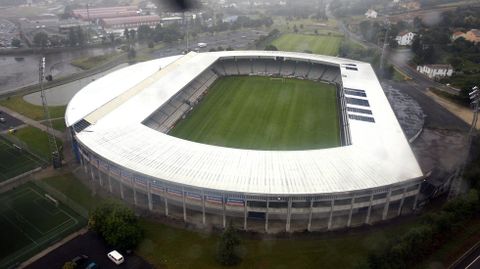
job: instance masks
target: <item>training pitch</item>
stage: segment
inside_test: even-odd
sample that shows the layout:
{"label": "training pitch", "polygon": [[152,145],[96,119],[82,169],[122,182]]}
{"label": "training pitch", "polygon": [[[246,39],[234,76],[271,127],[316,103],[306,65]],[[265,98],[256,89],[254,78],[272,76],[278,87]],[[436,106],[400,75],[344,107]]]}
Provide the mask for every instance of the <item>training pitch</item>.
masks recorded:
{"label": "training pitch", "polygon": [[170,135],[197,142],[228,147],[265,150],[296,150],[326,148],[340,146],[340,135],[335,86],[307,80],[291,79],[278,79],[266,77],[248,76],[232,76],[218,79],[198,105],[170,131]]}
{"label": "training pitch", "polygon": [[311,51],[312,53],[319,54],[335,56],[339,55],[338,54],[340,45],[343,39],[342,37],[334,36],[315,35],[297,34],[288,33],[282,35],[271,43],[276,46],[279,50],[288,51],[300,52]]}
{"label": "training pitch", "polygon": [[5,268],[17,262],[24,260],[64,237],[68,234],[85,225],[85,219],[76,214],[61,204],[57,205],[45,196],[45,192],[31,183],[27,183],[18,188],[3,194],[0,197],[1,208],[0,209],[0,236],[1,240],[0,249],[0,268]]}
{"label": "training pitch", "polygon": [[42,165],[42,161],[25,151],[14,147],[7,142],[0,139],[0,182],[4,181],[16,176],[34,169]]}

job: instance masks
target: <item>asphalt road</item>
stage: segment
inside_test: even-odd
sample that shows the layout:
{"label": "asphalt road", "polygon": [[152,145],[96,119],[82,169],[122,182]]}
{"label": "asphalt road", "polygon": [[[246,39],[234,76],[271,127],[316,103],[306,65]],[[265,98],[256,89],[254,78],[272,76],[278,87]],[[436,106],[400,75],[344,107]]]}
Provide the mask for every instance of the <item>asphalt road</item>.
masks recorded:
{"label": "asphalt road", "polygon": [[26,267],[28,269],[43,269],[47,268],[54,269],[61,269],[64,263],[71,260],[77,256],[82,255],[87,255],[90,261],[94,261],[98,266],[99,268],[106,269],[118,269],[122,268],[149,269],[154,267],[140,257],[135,255],[126,255],[122,253],[125,258],[125,262],[118,266],[108,259],[107,255],[112,249],[105,245],[103,241],[92,232],[88,232],[85,234],[77,237],[63,245]]}
{"label": "asphalt road", "polygon": [[453,269],[480,269],[480,247],[478,247],[473,251],[462,259],[459,263],[452,267],[450,268]]}
{"label": "asphalt road", "polygon": [[419,85],[411,81],[407,82],[398,82],[390,81],[387,83],[397,89],[399,89],[406,93],[411,97],[417,102],[418,102],[426,116],[425,121],[425,127],[448,129],[452,129],[462,131],[469,131],[469,125],[446,109],[424,94],[422,90]]}

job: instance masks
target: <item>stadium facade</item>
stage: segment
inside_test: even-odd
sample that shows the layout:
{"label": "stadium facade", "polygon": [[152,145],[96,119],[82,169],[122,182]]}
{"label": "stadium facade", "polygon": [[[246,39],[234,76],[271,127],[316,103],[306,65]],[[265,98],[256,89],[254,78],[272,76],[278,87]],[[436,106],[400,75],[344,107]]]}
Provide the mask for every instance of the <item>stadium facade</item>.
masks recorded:
{"label": "stadium facade", "polygon": [[[224,52],[197,53],[168,57],[134,65],[118,70],[89,84],[74,96],[67,107],[66,118],[77,157],[94,186],[100,187],[141,208],[183,220],[188,223],[224,226],[229,222],[246,230],[262,230],[267,232],[309,230],[329,230],[369,224],[399,216],[415,210],[422,181],[424,177],[422,172],[370,64],[341,58],[300,53],[263,51],[228,51]],[[323,149],[280,151],[251,150],[221,147],[188,141],[168,135],[168,131],[191,111],[217,78],[232,75],[254,75],[276,77],[292,77],[334,84],[337,89],[342,146]]]}

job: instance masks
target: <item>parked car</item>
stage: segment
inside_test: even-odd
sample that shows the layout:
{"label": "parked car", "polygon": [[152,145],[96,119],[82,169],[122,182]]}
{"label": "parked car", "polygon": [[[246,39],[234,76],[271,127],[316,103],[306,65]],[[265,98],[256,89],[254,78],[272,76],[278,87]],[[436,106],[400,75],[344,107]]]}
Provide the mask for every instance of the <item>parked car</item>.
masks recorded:
{"label": "parked car", "polygon": [[88,262],[88,256],[86,255],[79,255],[72,259],[72,262],[76,264],[77,268],[79,268]]}
{"label": "parked car", "polygon": [[96,263],[92,261],[93,262],[88,263],[88,265],[84,268],[87,269],[98,269],[98,267]]}
{"label": "parked car", "polygon": [[124,262],[124,258],[118,251],[114,250],[107,254],[108,258],[113,262],[118,265],[122,264]]}

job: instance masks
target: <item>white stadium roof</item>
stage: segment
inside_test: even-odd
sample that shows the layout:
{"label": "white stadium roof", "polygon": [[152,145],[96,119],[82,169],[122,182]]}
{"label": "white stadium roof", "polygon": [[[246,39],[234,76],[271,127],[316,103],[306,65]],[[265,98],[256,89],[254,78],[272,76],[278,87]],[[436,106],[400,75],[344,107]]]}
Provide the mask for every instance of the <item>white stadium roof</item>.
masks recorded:
{"label": "white stadium roof", "polygon": [[[71,126],[84,118],[93,124],[75,136],[78,141],[100,156],[116,164],[145,175],[183,185],[222,191],[271,195],[336,193],[381,187],[423,177],[422,172],[370,64],[341,58],[299,53],[262,51],[228,51],[224,52],[198,53],[169,57],[138,64],[121,69],[91,83],[75,95],[66,109],[66,126]],[[325,149],[294,151],[266,151],[229,148],[193,142],[170,136],[143,125],[142,121],[154,112],[204,70],[220,58],[241,56],[284,57],[296,59],[306,59],[340,67],[343,87],[365,90],[374,119],[374,123],[348,119],[351,141],[351,145]],[[348,70],[345,64],[355,64],[358,71]]]}

